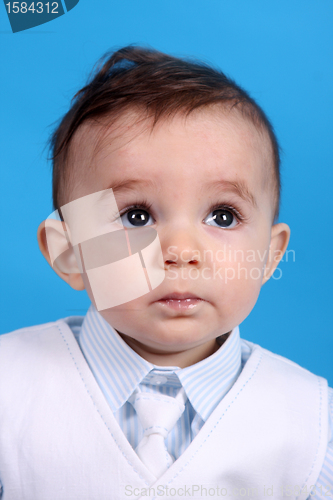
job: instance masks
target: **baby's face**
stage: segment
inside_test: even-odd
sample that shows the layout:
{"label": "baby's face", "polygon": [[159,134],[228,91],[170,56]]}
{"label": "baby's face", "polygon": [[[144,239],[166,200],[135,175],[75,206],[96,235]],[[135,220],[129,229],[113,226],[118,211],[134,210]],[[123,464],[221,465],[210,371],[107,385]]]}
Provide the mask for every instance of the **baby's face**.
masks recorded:
{"label": "baby's face", "polygon": [[[158,123],[153,130],[144,123],[128,126],[124,122],[116,137],[109,134],[94,158],[94,165],[86,172],[84,182],[72,193],[74,199],[112,187],[123,225],[140,231],[140,227],[150,226],[156,229],[162,249],[166,274],[164,281],[149,293],[127,303],[101,311],[101,315],[114,327],[135,350],[148,359],[151,354],[191,351],[197,361],[215,350],[215,338],[228,332],[246,318],[254,306],[264,279],[264,271],[269,252],[274,207],[272,188],[267,186],[269,176],[273,175],[272,160],[268,141],[256,131],[254,127],[235,113],[215,113],[211,111],[199,111],[185,119],[180,116]],[[87,280],[83,274],[87,291],[91,294]]]}

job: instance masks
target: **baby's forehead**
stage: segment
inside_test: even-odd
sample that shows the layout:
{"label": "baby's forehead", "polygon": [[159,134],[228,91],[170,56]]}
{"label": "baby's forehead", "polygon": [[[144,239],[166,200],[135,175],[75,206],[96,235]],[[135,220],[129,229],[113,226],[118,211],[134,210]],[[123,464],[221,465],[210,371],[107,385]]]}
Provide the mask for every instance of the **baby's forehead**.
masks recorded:
{"label": "baby's forehead", "polygon": [[154,118],[130,109],[111,121],[106,116],[103,121],[95,122],[86,121],[75,135],[73,149],[80,149],[86,158],[94,159],[94,164],[116,151],[123,155],[136,149],[139,143],[136,139],[143,137],[150,139],[145,142],[141,141],[140,145],[149,149],[151,148],[151,141],[156,138],[168,140],[173,130],[177,129],[177,133],[183,129],[185,140],[187,133],[196,134],[199,138],[204,135],[205,140],[209,140],[209,124],[214,124],[216,129],[232,131],[235,136],[239,135],[239,146],[245,141],[255,153],[266,157],[265,164],[267,161],[273,162],[273,155],[272,148],[267,131],[259,124],[255,125],[236,108],[231,109],[215,105],[208,108],[196,110],[187,115],[181,112],[169,117],[161,117],[157,120]]}
{"label": "baby's forehead", "polygon": [[[80,164],[81,173],[85,171],[94,176],[103,176],[108,168],[117,170],[114,173],[119,181],[126,173],[126,167],[129,163],[138,176],[144,162],[145,175],[154,174],[156,167],[156,163],[162,161],[162,156],[169,155],[173,159],[170,150],[176,150],[179,158],[185,162],[193,156],[196,148],[202,147],[214,152],[217,165],[220,157],[227,153],[219,145],[219,134],[229,137],[232,142],[232,147],[227,152],[237,158],[244,150],[244,144],[248,153],[260,167],[260,183],[265,187],[274,183],[274,165],[272,147],[267,132],[260,127],[255,125],[237,109],[231,110],[216,106],[209,109],[196,110],[189,115],[179,113],[174,116],[160,119],[154,123],[154,118],[131,109],[111,121],[106,117],[103,122],[85,122],[77,132],[73,142],[74,161],[76,165]],[[212,171],[207,162],[203,161],[200,165],[201,172],[205,172],[207,176],[211,175]],[[145,161],[147,157],[154,157],[154,161],[149,162]]]}

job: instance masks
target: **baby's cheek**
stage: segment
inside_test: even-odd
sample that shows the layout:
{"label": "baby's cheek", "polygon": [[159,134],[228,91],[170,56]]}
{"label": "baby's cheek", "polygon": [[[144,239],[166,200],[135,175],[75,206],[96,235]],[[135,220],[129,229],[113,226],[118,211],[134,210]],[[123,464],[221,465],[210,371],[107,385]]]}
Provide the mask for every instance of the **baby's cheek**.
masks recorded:
{"label": "baby's cheek", "polygon": [[237,316],[239,323],[248,315],[253,308],[256,302],[260,292],[263,274],[263,264],[260,262],[249,262],[243,260],[238,260],[230,261],[223,266],[220,274],[224,276],[224,280],[220,280],[220,294],[223,299],[225,311],[230,316]]}

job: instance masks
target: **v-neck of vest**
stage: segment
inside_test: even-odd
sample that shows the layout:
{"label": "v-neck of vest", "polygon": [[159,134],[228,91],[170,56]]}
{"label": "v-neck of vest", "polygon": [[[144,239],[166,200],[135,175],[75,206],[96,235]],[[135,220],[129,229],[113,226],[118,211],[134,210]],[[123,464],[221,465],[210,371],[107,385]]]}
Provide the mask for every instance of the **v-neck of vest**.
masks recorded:
{"label": "v-neck of vest", "polygon": [[91,398],[110,434],[110,437],[114,439],[121,452],[124,454],[132,468],[144,481],[148,487],[156,487],[160,484],[165,484],[179,475],[182,471],[201,449],[209,438],[215,428],[221,420],[224,414],[246,385],[250,380],[260,364],[264,350],[258,345],[251,343],[252,352],[237,380],[208,418],[198,433],[183,453],[169,468],[160,478],[156,479],[139,458],[137,454],[127,439],[115,417],[84,356],[72,331],[66,321],[59,319],[56,323],[64,336],[64,340],[68,345],[68,349],[73,358],[74,363],[87,390],[87,396]]}

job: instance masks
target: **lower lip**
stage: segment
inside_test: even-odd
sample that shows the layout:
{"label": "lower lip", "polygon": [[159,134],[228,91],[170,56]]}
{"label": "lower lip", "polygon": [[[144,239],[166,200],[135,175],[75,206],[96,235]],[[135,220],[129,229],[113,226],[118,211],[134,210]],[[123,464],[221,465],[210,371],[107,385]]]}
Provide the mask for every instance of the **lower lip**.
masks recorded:
{"label": "lower lip", "polygon": [[187,299],[180,299],[182,300],[171,299],[161,300],[157,301],[157,303],[162,305],[162,306],[170,308],[176,310],[188,310],[192,309],[196,307],[201,303],[204,301],[201,299],[189,298]]}

